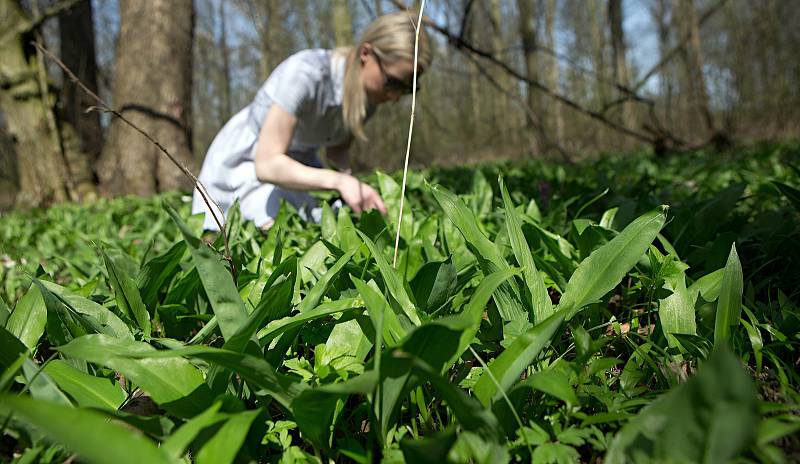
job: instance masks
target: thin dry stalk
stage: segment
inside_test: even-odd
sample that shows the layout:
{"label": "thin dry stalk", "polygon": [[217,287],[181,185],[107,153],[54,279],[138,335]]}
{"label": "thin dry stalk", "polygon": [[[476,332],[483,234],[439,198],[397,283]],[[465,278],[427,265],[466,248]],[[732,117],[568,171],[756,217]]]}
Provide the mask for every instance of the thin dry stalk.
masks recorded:
{"label": "thin dry stalk", "polygon": [[415,38],[413,71],[411,112],[404,165],[403,177],[401,191],[394,251],[393,268],[396,268],[400,236],[402,221],[409,160],[415,114],[418,58],[419,37],[425,4],[425,0],[421,1],[418,19],[415,25]]}
{"label": "thin dry stalk", "polygon": [[118,111],[112,108],[100,97],[84,85],[80,80],[64,63],[38,42],[32,42],[33,45],[62,69],[73,83],[98,103],[98,106],[90,107],[86,111],[98,110],[112,114],[143,136],[154,145],[193,182],[220,230],[224,242],[225,252],[225,259],[230,263],[232,276],[236,281],[236,272],[225,228],[226,224],[224,214],[221,220],[212,205],[221,211],[220,207],[208,193],[205,187],[190,170],[170,154],[163,145],[154,139],[147,133],[127,119]]}

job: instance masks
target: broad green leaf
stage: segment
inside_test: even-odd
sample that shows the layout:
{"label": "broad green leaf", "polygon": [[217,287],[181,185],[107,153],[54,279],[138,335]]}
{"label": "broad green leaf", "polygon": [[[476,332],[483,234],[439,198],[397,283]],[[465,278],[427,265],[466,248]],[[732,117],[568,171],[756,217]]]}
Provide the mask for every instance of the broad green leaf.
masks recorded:
{"label": "broad green leaf", "polygon": [[457,438],[456,429],[453,427],[448,427],[447,429],[429,438],[424,438],[415,440],[411,439],[405,439],[400,442],[400,446],[403,452],[403,455],[407,462],[437,464],[448,462],[448,454],[455,443]]}
{"label": "broad green leaf", "polygon": [[49,362],[45,367],[44,372],[48,374],[58,386],[62,390],[72,397],[79,407],[115,410],[120,406],[125,399],[125,394],[118,384],[109,379],[97,377],[82,372],[63,360],[56,359]]}
{"label": "broad green leaf", "polygon": [[201,240],[193,235],[186,225],[181,221],[176,211],[165,203],[164,208],[182,232],[184,239],[188,246],[194,263],[198,270],[199,276],[215,315],[224,339],[229,339],[246,323],[248,315],[243,302],[228,270],[222,259],[207,245]]}
{"label": "broad green leaf", "polygon": [[355,309],[361,308],[361,302],[355,298],[345,298],[338,300],[324,303],[311,310],[288,317],[277,320],[271,322],[257,333],[257,337],[262,346],[287,331],[298,327],[310,321],[338,313]]}
{"label": "broad green leaf", "polygon": [[[387,218],[391,227],[391,234],[393,238],[396,233],[399,214],[400,210],[401,186],[391,177],[379,171],[376,173],[379,189],[387,209]],[[414,218],[412,214],[410,206],[406,198],[403,208],[401,229],[400,234],[403,239],[407,241],[413,237]]]}
{"label": "broad green leaf", "polygon": [[211,395],[201,372],[186,360],[178,358],[158,359],[135,359],[131,356],[153,353],[157,350],[147,343],[115,339],[101,334],[80,336],[58,350],[67,356],[106,366],[118,371],[145,390],[157,404],[173,414],[182,417],[190,417],[206,409],[211,402]]}
{"label": "broad green leaf", "polygon": [[531,297],[531,307],[534,313],[534,323],[542,322],[553,313],[553,307],[545,283],[536,266],[528,244],[522,231],[522,222],[501,177],[499,182],[505,208],[506,218],[506,227],[517,262],[522,268],[525,283],[528,287]]}
{"label": "broad green leaf", "polygon": [[28,350],[22,342],[4,328],[0,326],[0,365],[3,369],[2,381],[4,385],[10,384],[17,371],[22,370],[22,380],[28,387],[33,397],[38,399],[49,400],[55,403],[70,405],[70,401],[57,387],[49,375],[43,372],[41,367],[27,357]]}
{"label": "broad green leaf", "polygon": [[242,412],[232,415],[228,419],[217,432],[198,452],[196,456],[196,462],[199,464],[220,464],[233,462],[239,450],[244,442],[248,432],[253,422],[261,413],[261,409],[257,409]]}
{"label": "broad green leaf", "polygon": [[741,265],[736,250],[735,244],[733,244],[723,274],[715,319],[714,343],[715,347],[731,338],[731,326],[737,325],[740,319],[743,288],[743,274]]}
{"label": "broad green leaf", "polygon": [[3,416],[13,414],[15,419],[23,421],[37,428],[51,439],[62,444],[68,449],[78,454],[81,458],[91,462],[106,462],[138,464],[144,462],[155,464],[171,462],[166,455],[151,441],[141,433],[129,427],[109,421],[106,416],[94,411],[70,407],[23,397],[5,396],[0,401],[0,410]]}
{"label": "broad green leaf", "polygon": [[0,326],[5,327],[10,316],[11,312],[6,303],[4,299],[0,296]]}
{"label": "broad green leaf", "polygon": [[728,462],[747,448],[755,439],[758,420],[756,390],[750,377],[742,368],[738,359],[723,345],[701,366],[697,374],[685,383],[666,393],[646,407],[616,434],[605,460],[610,464],[633,462],[686,462],[709,463]]}
{"label": "broad green leaf", "polygon": [[5,326],[7,330],[23,343],[30,351],[34,350],[44,332],[47,320],[47,312],[42,295],[38,287],[32,284],[26,294],[18,301]]}
{"label": "broad green leaf", "polygon": [[421,310],[429,313],[434,311],[441,307],[454,292],[457,281],[457,272],[450,257],[447,260],[439,262],[438,261],[426,263],[416,274],[409,284],[414,295],[415,300]]}
{"label": "broad green leaf", "polygon": [[696,304],[698,296],[702,296],[705,301],[710,302],[717,300],[722,286],[722,279],[724,274],[725,268],[721,268],[702,277],[695,281],[688,289],[692,303]]}
{"label": "broad green leaf", "polygon": [[579,404],[578,399],[571,385],[567,376],[560,372],[555,370],[544,370],[535,373],[527,379],[519,384],[517,388],[532,388],[550,395],[574,406]]}
{"label": "broad green leaf", "polygon": [[143,302],[146,307],[153,307],[155,306],[158,293],[168,282],[180,268],[181,257],[186,253],[186,242],[181,241],[176,243],[168,250],[162,254],[151,259],[140,269],[137,281],[137,285]]}
{"label": "broad green leaf", "polygon": [[[502,253],[494,243],[488,239],[478,226],[478,220],[475,216],[466,206],[462,200],[442,187],[431,185],[430,190],[444,213],[461,233],[472,252],[478,260],[483,270],[486,275],[509,267]],[[519,301],[518,290],[512,280],[501,286],[497,291],[496,300],[499,312],[505,321],[516,320],[529,320]]]}
{"label": "broad green leaf", "polygon": [[45,302],[56,303],[50,299],[50,294],[74,315],[86,328],[98,333],[102,333],[116,338],[134,340],[128,325],[109,309],[90,300],[82,297],[65,288],[51,282],[34,280],[37,285],[41,285],[40,290],[45,297]]}
{"label": "broad green leaf", "polygon": [[585,306],[598,300],[617,285],[647,250],[663,226],[666,220],[666,206],[662,206],[637,218],[613,239],[596,250],[591,255],[581,262],[571,277],[558,306],[558,310],[566,312],[566,320],[570,319]]}
{"label": "broad green leaf", "polygon": [[397,270],[393,269],[376,245],[367,235],[360,231],[357,231],[369,249],[378,266],[380,272],[387,287],[387,291],[394,299],[411,322],[416,325],[420,325],[420,320],[415,307],[408,295],[401,276]]}
{"label": "broad green leaf", "polygon": [[[496,398],[501,396],[502,392],[498,391],[498,385],[504,393],[518,380],[520,375],[535,359],[544,347],[548,345],[565,318],[565,311],[561,310],[521,335],[514,341],[510,347],[488,365],[488,370],[481,375],[473,389],[474,394],[484,405],[488,405]],[[491,376],[487,373],[491,371]]]}
{"label": "broad green leaf", "polygon": [[165,361],[175,358],[180,361],[186,361],[178,357],[190,357],[200,359],[210,363],[217,364],[239,375],[252,385],[252,390],[262,395],[269,395],[288,410],[293,400],[308,387],[298,379],[278,372],[270,363],[263,359],[243,353],[205,346],[188,346],[180,349],[155,351],[146,350],[130,353],[130,357],[139,360]]}
{"label": "broad green leaf", "polygon": [[[659,317],[664,334],[671,335],[677,333],[695,335],[696,331],[694,304],[685,284],[685,269],[688,267],[671,256],[664,259],[668,260],[664,265],[663,273],[664,283],[663,288],[673,293],[659,301]],[[674,338],[667,336],[671,346],[675,345]]]}
{"label": "broad green leaf", "polygon": [[318,306],[320,301],[328,289],[330,282],[337,278],[344,266],[352,259],[353,255],[357,252],[357,248],[345,252],[337,261],[314,285],[298,306],[298,311],[302,313],[312,309]]}
{"label": "broad green leaf", "polygon": [[[386,341],[388,346],[393,346],[399,343],[405,336],[407,332],[397,319],[389,304],[380,292],[380,291],[351,275],[351,279],[354,283],[357,290],[363,299],[374,328],[382,327],[381,338]],[[375,369],[379,371],[380,357],[375,360],[376,365]],[[376,346],[376,353],[380,351],[380,346]]]}
{"label": "broad green leaf", "polygon": [[217,401],[205,411],[195,416],[189,420],[167,438],[161,445],[161,449],[171,460],[176,461],[183,455],[188,447],[202,430],[221,421],[226,417],[217,413],[222,405],[221,401]]}
{"label": "broad green leaf", "polygon": [[134,276],[126,275],[107,254],[106,251],[100,248],[101,253],[108,271],[109,279],[109,284],[113,288],[118,308],[126,315],[135,320],[144,333],[146,337],[150,337],[151,329],[150,316],[142,301],[141,296],[134,280]]}

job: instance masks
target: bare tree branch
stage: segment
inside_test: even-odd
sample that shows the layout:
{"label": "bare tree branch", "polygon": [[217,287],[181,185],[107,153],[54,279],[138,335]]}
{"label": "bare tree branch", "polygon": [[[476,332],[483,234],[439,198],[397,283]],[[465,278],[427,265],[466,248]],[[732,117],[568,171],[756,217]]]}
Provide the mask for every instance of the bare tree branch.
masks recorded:
{"label": "bare tree branch", "polygon": [[[633,92],[637,91],[664,66],[674,58],[685,46],[691,38],[691,33],[686,33],[679,43],[662,56],[661,60],[657,63],[637,82],[632,87]],[[719,0],[719,1],[707,9],[701,16],[698,21],[699,25],[703,24],[727,2],[727,0]]]}
{"label": "bare tree branch", "polygon": [[[554,91],[537,80],[529,78],[496,57],[491,53],[481,49],[462,38],[457,36],[428,17],[424,17],[425,24],[448,39],[449,43],[458,50],[468,52],[474,55],[487,60],[515,78],[532,86],[539,90],[544,94],[561,102],[565,105],[617,131],[649,144],[656,144],[657,139],[619,124],[606,118],[602,113],[586,108],[577,102],[561,94]],[[399,0],[392,1],[399,8],[404,9],[407,7]]]}

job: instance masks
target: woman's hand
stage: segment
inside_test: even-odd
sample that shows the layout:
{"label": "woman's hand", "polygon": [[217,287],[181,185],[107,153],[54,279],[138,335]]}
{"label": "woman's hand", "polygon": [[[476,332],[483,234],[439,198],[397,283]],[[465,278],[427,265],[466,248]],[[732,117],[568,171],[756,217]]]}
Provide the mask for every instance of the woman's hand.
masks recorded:
{"label": "woman's hand", "polygon": [[343,200],[357,213],[372,209],[378,209],[382,214],[386,214],[387,210],[380,195],[370,186],[361,182],[353,176],[342,174],[339,182],[337,188]]}

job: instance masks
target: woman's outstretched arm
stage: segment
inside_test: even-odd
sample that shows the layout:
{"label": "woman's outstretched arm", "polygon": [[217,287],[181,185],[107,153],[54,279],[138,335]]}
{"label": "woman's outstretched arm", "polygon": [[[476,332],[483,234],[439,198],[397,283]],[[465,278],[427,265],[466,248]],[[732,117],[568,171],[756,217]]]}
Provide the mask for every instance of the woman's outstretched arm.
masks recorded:
{"label": "woman's outstretched arm", "polygon": [[380,195],[373,189],[349,174],[307,166],[286,155],[297,123],[296,117],[275,104],[270,107],[256,144],[255,163],[256,174],[259,180],[290,189],[301,190],[337,190],[348,205],[356,212],[375,208],[385,213],[386,209]]}

